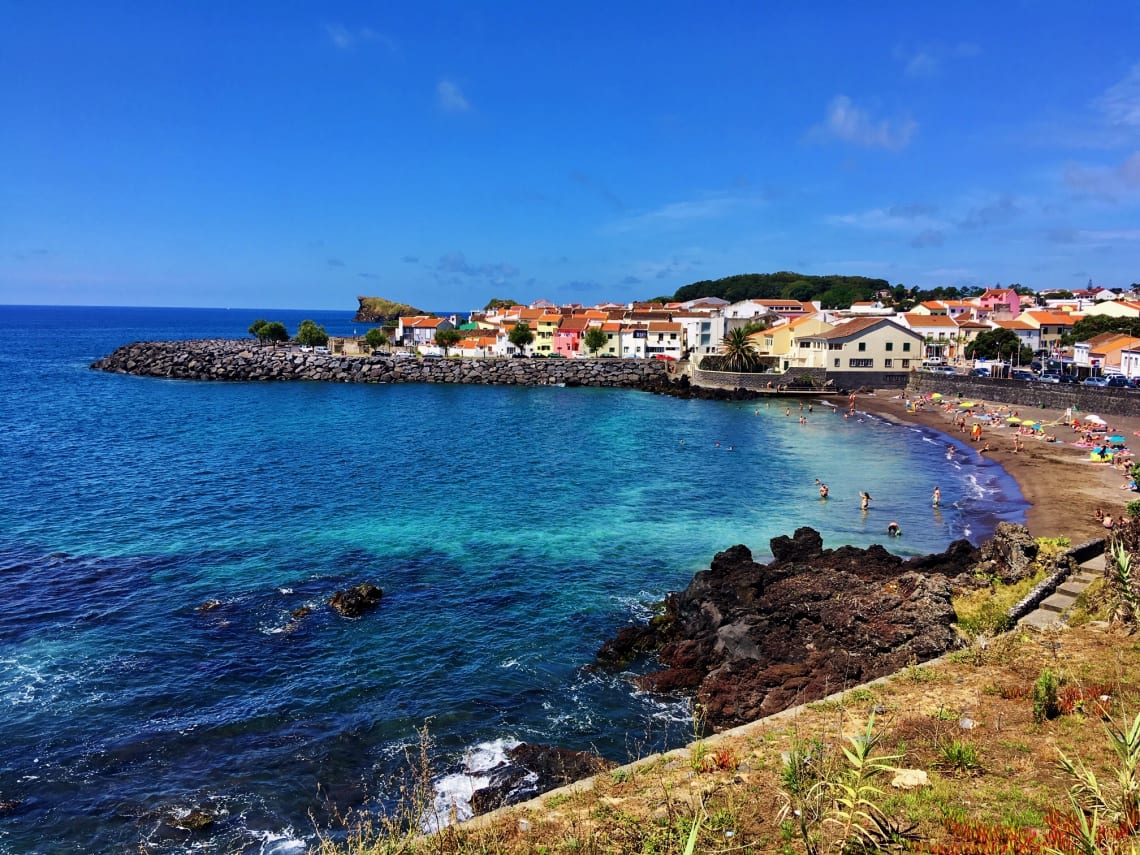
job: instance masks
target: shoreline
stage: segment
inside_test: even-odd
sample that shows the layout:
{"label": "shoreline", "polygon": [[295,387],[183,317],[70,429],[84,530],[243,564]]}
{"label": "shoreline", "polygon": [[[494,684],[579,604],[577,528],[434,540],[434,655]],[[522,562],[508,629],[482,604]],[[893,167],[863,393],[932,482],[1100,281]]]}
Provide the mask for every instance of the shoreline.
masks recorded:
{"label": "shoreline", "polygon": [[[857,395],[855,407],[897,423],[926,427],[957,443],[963,443],[975,451],[986,444],[991,447],[986,456],[999,465],[1018,485],[1029,507],[1026,513],[1026,526],[1035,537],[1068,537],[1073,544],[1104,535],[1106,530],[1094,514],[1098,508],[1114,517],[1123,516],[1126,502],[1140,498],[1140,494],[1120,488],[1127,480],[1125,474],[1109,465],[1090,461],[1089,450],[1071,445],[1078,436],[1067,424],[1052,424],[1064,420],[1064,413],[1033,407],[1014,407],[1021,418],[1039,420],[1059,440],[1055,444],[1024,436],[1021,451],[1014,452],[1015,430],[1007,425],[983,427],[980,442],[971,442],[969,434],[957,430],[952,422],[958,410],[946,411],[943,406],[930,406],[918,411],[907,411],[905,403],[906,393],[893,390],[877,390],[873,393]],[[1130,448],[1140,447],[1140,416],[1106,417],[1113,432],[1125,437]],[[997,401],[983,401],[987,410],[997,406]]]}

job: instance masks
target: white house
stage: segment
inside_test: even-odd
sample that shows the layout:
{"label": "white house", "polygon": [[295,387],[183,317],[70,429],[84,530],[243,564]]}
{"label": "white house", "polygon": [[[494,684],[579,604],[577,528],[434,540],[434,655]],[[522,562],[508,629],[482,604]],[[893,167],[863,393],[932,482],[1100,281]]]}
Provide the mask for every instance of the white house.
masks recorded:
{"label": "white house", "polygon": [[889,318],[872,318],[853,318],[817,335],[804,337],[810,344],[813,365],[835,371],[908,371],[919,366],[924,350],[924,337]]}

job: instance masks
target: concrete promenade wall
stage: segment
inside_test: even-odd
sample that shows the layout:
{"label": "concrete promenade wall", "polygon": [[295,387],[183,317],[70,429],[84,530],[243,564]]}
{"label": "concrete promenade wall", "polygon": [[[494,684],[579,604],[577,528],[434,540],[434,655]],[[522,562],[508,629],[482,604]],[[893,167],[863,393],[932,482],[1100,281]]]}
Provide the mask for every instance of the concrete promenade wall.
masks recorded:
{"label": "concrete promenade wall", "polygon": [[672,380],[669,364],[654,360],[594,359],[517,359],[497,358],[475,359],[352,357],[299,352],[295,349],[263,346],[248,340],[140,341],[120,348],[90,366],[98,370],[143,376],[193,380],[236,381],[308,381],[386,383],[454,383],[541,386],[558,385],[655,389]]}
{"label": "concrete promenade wall", "polygon": [[921,394],[938,392],[970,399],[975,398],[1015,405],[1035,407],[1062,412],[1072,406],[1075,412],[1102,415],[1133,416],[1140,415],[1140,392],[1121,389],[1088,387],[1078,384],[1046,384],[1033,381],[974,377],[961,375],[941,375],[928,372],[914,372],[908,388]]}

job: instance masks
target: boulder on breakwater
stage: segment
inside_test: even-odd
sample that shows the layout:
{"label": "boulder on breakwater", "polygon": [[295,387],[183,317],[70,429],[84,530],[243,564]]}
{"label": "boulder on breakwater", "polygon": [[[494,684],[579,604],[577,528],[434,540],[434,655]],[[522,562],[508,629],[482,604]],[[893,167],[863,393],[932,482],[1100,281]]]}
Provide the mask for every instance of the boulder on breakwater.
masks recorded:
{"label": "boulder on breakwater", "polygon": [[[716,730],[739,725],[900,670],[910,663],[934,658],[958,645],[950,593],[965,582],[983,555],[965,540],[954,541],[944,553],[905,560],[876,544],[864,549],[849,546],[824,550],[820,533],[806,527],[771,541],[772,563],[758,564],[747,547],[740,544],[715,555],[709,570],[699,572],[685,591],[668,595],[663,613],[646,625],[626,627],[600,649],[596,659],[601,666],[620,667],[639,656],[656,651],[662,669],[634,680],[643,689],[660,692],[693,691],[708,724]],[[997,548],[986,551],[988,559],[1006,550]]]}
{"label": "boulder on breakwater", "polygon": [[295,349],[260,345],[249,340],[191,340],[139,342],[126,345],[92,364],[93,369],[117,373],[174,379],[236,381],[283,381],[298,380],[377,383],[454,383],[540,386],[555,385],[634,388],[658,392],[677,386],[666,362],[644,359],[517,359],[397,358],[390,356],[355,357],[300,352]]}

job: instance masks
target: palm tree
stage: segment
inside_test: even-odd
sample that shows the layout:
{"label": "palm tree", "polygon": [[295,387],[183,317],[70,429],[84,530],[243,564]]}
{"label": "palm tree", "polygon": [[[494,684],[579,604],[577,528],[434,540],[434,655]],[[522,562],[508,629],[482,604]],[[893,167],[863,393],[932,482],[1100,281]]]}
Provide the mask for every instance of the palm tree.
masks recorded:
{"label": "palm tree", "polygon": [[748,331],[744,328],[734,328],[728,332],[721,342],[721,353],[724,358],[724,366],[727,370],[744,371],[752,369],[759,360],[759,355],[755,344],[751,339]]}

